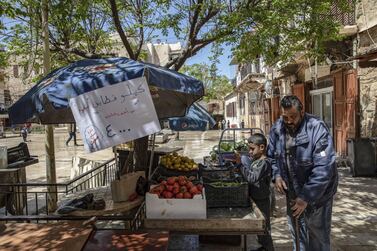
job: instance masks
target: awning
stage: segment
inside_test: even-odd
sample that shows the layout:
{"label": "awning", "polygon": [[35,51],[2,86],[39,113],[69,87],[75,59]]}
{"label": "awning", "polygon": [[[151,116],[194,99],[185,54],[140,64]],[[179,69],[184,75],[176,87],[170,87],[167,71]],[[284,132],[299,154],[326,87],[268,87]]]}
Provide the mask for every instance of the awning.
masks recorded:
{"label": "awning", "polygon": [[245,92],[255,90],[264,85],[264,84],[266,80],[264,74],[248,74],[241,82],[236,88],[236,91],[239,92]]}
{"label": "awning", "polygon": [[372,67],[377,67],[377,48],[374,48],[361,53],[360,53],[357,55],[349,58],[348,60],[359,60],[359,65],[361,68]]}

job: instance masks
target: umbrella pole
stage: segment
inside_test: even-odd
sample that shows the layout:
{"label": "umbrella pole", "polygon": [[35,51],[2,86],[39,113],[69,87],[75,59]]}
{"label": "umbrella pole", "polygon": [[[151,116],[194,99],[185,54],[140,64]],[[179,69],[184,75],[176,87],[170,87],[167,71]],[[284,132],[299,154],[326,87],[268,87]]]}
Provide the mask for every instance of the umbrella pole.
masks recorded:
{"label": "umbrella pole", "polygon": [[[54,138],[54,130],[52,125],[46,125],[45,128],[45,134],[46,139],[45,143],[46,155],[46,168],[47,184],[56,184],[56,170],[55,159]],[[48,186],[48,211],[51,212],[55,211],[57,207],[57,187],[55,186]]]}
{"label": "umbrella pole", "polygon": [[152,169],[151,171],[152,167],[154,155],[155,141],[156,134],[154,133],[152,136],[152,146],[151,151],[149,164],[148,171],[148,179],[152,178],[151,177],[150,174],[151,176]]}

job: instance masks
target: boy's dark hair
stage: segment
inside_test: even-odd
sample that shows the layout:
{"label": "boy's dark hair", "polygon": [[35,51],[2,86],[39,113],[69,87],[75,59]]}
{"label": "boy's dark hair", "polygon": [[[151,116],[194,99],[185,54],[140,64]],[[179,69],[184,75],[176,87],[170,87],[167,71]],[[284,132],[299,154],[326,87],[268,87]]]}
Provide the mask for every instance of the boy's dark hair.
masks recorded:
{"label": "boy's dark hair", "polygon": [[249,144],[252,143],[259,146],[262,145],[267,146],[267,140],[265,136],[263,134],[259,133],[256,133],[252,135],[248,138],[248,142]]}
{"label": "boy's dark hair", "polygon": [[301,102],[297,96],[293,95],[288,95],[283,97],[280,103],[281,107],[285,109],[288,108],[294,107],[298,110],[296,111],[302,111],[303,107],[302,103]]}

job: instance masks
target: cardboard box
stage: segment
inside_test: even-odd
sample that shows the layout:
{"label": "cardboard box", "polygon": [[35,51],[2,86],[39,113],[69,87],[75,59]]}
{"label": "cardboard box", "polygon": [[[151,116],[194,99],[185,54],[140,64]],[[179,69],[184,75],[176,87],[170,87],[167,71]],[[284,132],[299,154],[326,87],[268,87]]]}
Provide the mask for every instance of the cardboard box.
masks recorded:
{"label": "cardboard box", "polygon": [[111,182],[111,188],[112,198],[114,202],[120,202],[127,201],[129,196],[134,193],[136,192],[136,187],[139,177],[144,177],[145,179],[145,172],[143,171],[138,171],[136,172],[128,173],[122,176],[121,176],[119,180],[115,180]]}
{"label": "cardboard box", "polygon": [[206,203],[205,192],[204,187],[202,194],[195,195],[192,199],[172,199],[158,198],[157,194],[146,193],[145,202],[146,200],[146,217],[149,219],[207,219],[206,208]]}

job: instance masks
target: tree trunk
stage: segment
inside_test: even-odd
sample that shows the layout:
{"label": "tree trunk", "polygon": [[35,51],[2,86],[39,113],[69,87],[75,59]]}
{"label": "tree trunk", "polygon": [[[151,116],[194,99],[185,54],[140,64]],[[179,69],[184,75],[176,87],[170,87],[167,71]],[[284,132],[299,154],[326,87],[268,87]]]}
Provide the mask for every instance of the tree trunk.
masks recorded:
{"label": "tree trunk", "polygon": [[[45,125],[45,135],[46,163],[46,169],[47,183],[52,184],[56,184],[56,169],[55,160],[54,137],[53,125]],[[48,0],[42,0],[42,16],[43,38],[43,61],[44,77],[49,73],[51,69],[50,58],[49,39],[48,24]],[[51,212],[55,211],[57,207],[57,191],[55,186],[49,186],[47,190],[48,191],[47,198],[48,207],[48,211]]]}
{"label": "tree trunk", "polygon": [[138,171],[146,171],[146,175],[147,174],[148,162],[148,141],[149,137],[147,136],[140,138],[135,140],[134,143],[135,164],[135,170]]}

